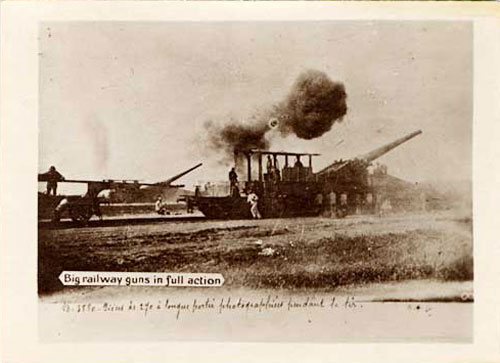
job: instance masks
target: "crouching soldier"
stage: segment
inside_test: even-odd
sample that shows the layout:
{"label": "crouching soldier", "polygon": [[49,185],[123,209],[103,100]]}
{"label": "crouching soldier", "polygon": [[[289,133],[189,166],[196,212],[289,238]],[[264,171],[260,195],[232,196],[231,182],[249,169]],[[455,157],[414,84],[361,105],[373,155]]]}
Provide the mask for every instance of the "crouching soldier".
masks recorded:
{"label": "crouching soldier", "polygon": [[162,200],[162,198],[163,197],[159,196],[155,204],[155,210],[157,214],[163,215],[167,214],[167,210],[165,205]]}

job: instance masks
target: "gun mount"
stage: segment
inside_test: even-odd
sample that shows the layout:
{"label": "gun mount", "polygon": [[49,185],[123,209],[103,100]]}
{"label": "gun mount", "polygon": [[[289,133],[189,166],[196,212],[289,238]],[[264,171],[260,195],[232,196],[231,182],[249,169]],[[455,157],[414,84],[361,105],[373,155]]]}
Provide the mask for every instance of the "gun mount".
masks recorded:
{"label": "gun mount", "polygon": [[[328,199],[329,205],[336,205],[337,215],[343,216],[353,211],[360,205],[365,203],[367,196],[371,194],[370,203],[374,204],[376,200],[373,189],[368,180],[367,168],[371,162],[423,132],[419,130],[387,144],[368,153],[349,160],[338,160],[328,166],[317,173],[313,172],[312,158],[320,154],[308,153],[279,152],[255,149],[243,150],[235,150],[235,162],[246,160],[246,179],[243,184],[233,178],[230,184],[228,196],[219,197],[211,196],[200,196],[195,199],[200,211],[210,218],[250,218],[249,206],[245,198],[250,192],[258,194],[259,210],[264,217],[276,217],[318,215],[324,208],[323,201]],[[257,161],[257,178],[253,177],[251,163]],[[302,165],[301,157],[308,158],[309,162],[307,166]],[[296,159],[294,165],[289,164],[289,157]],[[284,163],[282,169],[279,165],[279,157]],[[265,170],[262,162],[267,158]]]}
{"label": "gun mount", "polygon": [[377,199],[377,191],[368,172],[368,168],[372,162],[399,146],[422,133],[422,131],[418,130],[394,141],[384,145],[372,151],[349,160],[339,160],[328,166],[317,173],[317,180],[323,185],[323,192],[331,194],[331,198],[336,198],[335,206],[339,206],[338,212],[342,216],[364,210],[374,212],[378,207],[380,203]]}
{"label": "gun mount", "polygon": [[[105,190],[115,190],[119,189],[123,190],[138,191],[143,187],[156,188],[179,188],[184,186],[170,184],[183,176],[200,167],[203,163],[199,163],[193,167],[182,172],[164,181],[153,183],[146,183],[135,180],[116,180],[108,179],[100,181],[93,180],[63,179],[58,182],[66,183],[87,184],[87,192],[82,196],[78,195],[66,196],[56,196],[42,195],[45,202],[49,204],[54,212],[53,219],[57,221],[61,218],[63,212],[67,211],[71,219],[76,222],[86,223],[94,214],[101,218],[102,216],[99,206],[104,200],[98,195]],[[38,182],[47,182],[47,177],[43,174],[38,174]],[[52,199],[58,204],[54,210]]]}

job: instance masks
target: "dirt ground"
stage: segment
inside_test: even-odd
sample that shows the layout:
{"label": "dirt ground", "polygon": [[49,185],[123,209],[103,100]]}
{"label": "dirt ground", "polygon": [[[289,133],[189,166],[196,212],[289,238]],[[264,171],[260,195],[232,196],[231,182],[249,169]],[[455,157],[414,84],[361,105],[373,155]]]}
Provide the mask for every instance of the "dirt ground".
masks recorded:
{"label": "dirt ground", "polygon": [[456,212],[442,212],[437,214],[378,216],[351,216],[344,219],[333,219],[320,217],[308,218],[225,221],[206,221],[186,223],[171,222],[128,226],[50,230],[39,230],[39,293],[43,296],[59,291],[64,288],[58,279],[60,272],[66,270],[79,271],[206,272],[222,273],[225,278],[224,288],[277,289],[333,291],[343,286],[360,286],[373,283],[386,283],[413,280],[458,281],[473,281],[472,218]]}

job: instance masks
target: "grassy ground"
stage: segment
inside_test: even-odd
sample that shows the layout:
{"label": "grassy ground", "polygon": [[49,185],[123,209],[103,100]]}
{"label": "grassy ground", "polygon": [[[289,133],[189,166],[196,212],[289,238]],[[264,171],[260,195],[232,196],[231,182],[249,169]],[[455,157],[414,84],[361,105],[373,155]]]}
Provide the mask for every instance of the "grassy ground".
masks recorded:
{"label": "grassy ground", "polygon": [[224,274],[226,288],[310,288],[332,290],[343,285],[428,278],[444,280],[473,280],[472,235],[471,219],[448,215],[397,216],[387,217],[360,216],[343,219],[307,218],[249,221],[201,222],[185,224],[166,223],[160,225],[117,227],[93,229],[39,230],[39,291],[42,295],[63,288],[57,279],[62,270],[173,272],[215,272]]}

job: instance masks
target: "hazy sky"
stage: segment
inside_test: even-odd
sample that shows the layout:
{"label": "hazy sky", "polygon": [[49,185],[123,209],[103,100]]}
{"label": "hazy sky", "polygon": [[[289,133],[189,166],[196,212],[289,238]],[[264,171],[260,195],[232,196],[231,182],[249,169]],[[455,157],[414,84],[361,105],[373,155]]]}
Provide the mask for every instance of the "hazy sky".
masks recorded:
{"label": "hazy sky", "polygon": [[271,150],[320,152],[315,165],[316,171],[340,157],[345,158],[366,152],[414,130],[422,129],[424,133],[378,160],[388,165],[390,174],[412,181],[432,179],[469,179],[471,174],[472,90],[472,25],[467,22],[337,22],[170,23],[46,23],[40,27],[40,143],[39,170],[44,171],[53,164],[68,178],[162,180],[201,161],[205,165],[180,181],[189,185],[199,180],[226,179],[229,165],[220,165],[203,146],[205,121],[232,118],[247,120],[255,113],[282,100],[299,74],[308,68],[323,71],[333,80],[345,83],[348,111],[344,120],[321,138],[309,141],[273,135]]}

